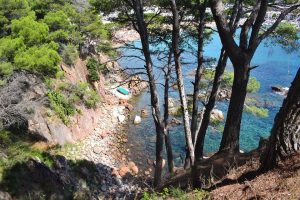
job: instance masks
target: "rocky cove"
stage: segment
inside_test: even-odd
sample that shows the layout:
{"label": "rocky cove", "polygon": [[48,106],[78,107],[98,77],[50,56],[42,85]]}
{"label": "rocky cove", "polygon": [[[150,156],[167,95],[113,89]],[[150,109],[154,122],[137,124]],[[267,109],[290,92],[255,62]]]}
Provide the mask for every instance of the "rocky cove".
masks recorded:
{"label": "rocky cove", "polygon": [[[98,59],[105,63],[109,72],[101,76],[100,80],[92,83],[93,87],[101,97],[101,102],[97,108],[91,109],[81,104],[76,105],[76,109],[80,110],[78,114],[71,116],[69,125],[64,123],[49,109],[50,103],[47,97],[48,90],[43,80],[38,76],[26,71],[17,71],[11,76],[6,85],[0,89],[1,95],[1,105],[5,108],[0,111],[2,121],[4,126],[10,129],[16,134],[25,134],[34,139],[29,142],[30,148],[45,152],[54,164],[54,168],[48,168],[39,157],[32,156],[23,167],[29,170],[33,179],[39,181],[45,174],[51,182],[49,186],[51,193],[51,198],[64,200],[67,196],[63,188],[72,188],[73,192],[78,190],[78,195],[85,196],[78,199],[127,198],[148,187],[147,178],[150,174],[140,170],[136,163],[127,156],[130,150],[124,124],[134,122],[138,116],[133,115],[134,103],[126,96],[116,93],[118,86],[123,85],[131,90],[132,95],[137,95],[147,87],[146,83],[141,83],[138,77],[131,77],[128,81],[128,75],[122,72],[117,62],[111,61],[104,54],[100,54]],[[60,81],[53,87],[59,87],[63,84],[73,85],[79,82],[88,82],[88,71],[86,67],[86,61],[79,59],[73,67],[62,64],[61,68],[66,76]],[[19,191],[25,191],[30,187],[38,187],[41,191],[46,189],[34,183],[22,187]],[[78,163],[84,163],[78,167],[74,172],[74,166]],[[3,158],[8,158],[4,151]],[[4,172],[4,180],[6,175],[10,172]],[[0,197],[8,195],[0,193]],[[91,173],[90,167],[94,168]],[[21,194],[13,194],[17,196]]]}
{"label": "rocky cove", "polygon": [[[299,67],[299,58],[297,53],[288,53],[278,45],[270,46],[267,43],[258,48],[258,52],[254,57],[252,65],[260,65],[256,69],[251,72],[251,76],[255,78],[260,82],[259,91],[247,95],[246,108],[242,118],[240,143],[242,152],[248,152],[258,147],[260,139],[268,137],[276,114],[281,106],[284,96],[284,92],[278,93],[274,92],[273,86],[282,86],[278,88],[289,87],[294,75]],[[153,153],[155,152],[155,136],[154,125],[151,117],[143,120],[141,124],[137,126],[129,124],[129,141],[132,142],[135,154],[133,157],[139,158],[139,162],[146,162],[145,155],[150,158],[154,159]],[[185,155],[185,146],[181,141],[185,140],[183,133],[183,127],[180,125],[181,121],[181,117],[173,116],[169,118],[177,125],[170,128],[175,161],[179,167],[182,163]],[[222,137],[222,131],[224,128],[224,120],[216,126],[210,126],[205,139],[204,153],[209,156],[217,151]],[[188,96],[193,93],[193,85],[195,70],[195,65],[190,63],[196,62],[194,57],[191,53],[187,52],[182,54],[182,62],[188,64],[183,64],[183,73],[186,92]],[[137,68],[143,65],[142,61],[130,57],[132,55],[141,55],[138,50],[127,48],[120,49],[125,58],[119,61],[120,65],[126,68]],[[204,56],[211,57],[217,59],[219,55],[219,50],[222,45],[217,33],[214,33],[210,42],[204,49]],[[215,108],[218,111],[222,111],[224,118],[226,117],[231,91],[225,88],[220,90]],[[149,93],[142,93],[139,97],[136,107],[138,110],[147,108],[150,112],[150,106]],[[261,108],[266,109],[268,113],[266,117],[261,117],[247,108],[247,106],[255,106]],[[170,90],[170,96],[178,106],[178,89],[175,87]],[[163,44],[154,44],[149,47],[154,51],[163,47]],[[142,46],[139,40],[130,43],[132,46],[138,48]],[[158,86],[158,92],[163,102],[163,87]],[[158,82],[162,83],[163,78],[158,69],[157,72]],[[283,56],[293,58],[287,63],[281,60]],[[226,68],[227,72],[232,72],[232,64],[229,62]],[[154,56],[154,64],[159,66],[162,62]],[[199,99],[200,105],[206,92],[199,94]],[[191,42],[191,46],[196,46],[196,44]],[[176,105],[173,111],[177,111]],[[161,109],[163,107],[161,102]],[[287,64],[289,65],[287,70]]]}

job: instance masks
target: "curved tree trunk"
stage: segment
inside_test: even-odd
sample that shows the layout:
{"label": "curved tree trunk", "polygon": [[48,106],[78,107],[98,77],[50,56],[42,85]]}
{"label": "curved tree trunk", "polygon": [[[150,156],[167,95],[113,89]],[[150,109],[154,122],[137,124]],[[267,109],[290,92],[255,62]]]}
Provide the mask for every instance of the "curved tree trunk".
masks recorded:
{"label": "curved tree trunk", "polygon": [[268,147],[261,161],[261,171],[266,171],[271,169],[275,167],[277,163],[278,158],[282,159],[300,151],[300,68],[293,82],[286,98],[283,103],[282,107],[275,118],[274,125],[272,129]]}
{"label": "curved tree trunk", "polygon": [[234,79],[232,89],[232,93],[229,105],[226,122],[220,147],[219,151],[230,152],[239,152],[239,144],[240,128],[243,110],[244,104],[246,98],[247,90],[247,86],[249,78],[249,68],[250,70],[249,62],[244,62],[244,65],[234,66]]}

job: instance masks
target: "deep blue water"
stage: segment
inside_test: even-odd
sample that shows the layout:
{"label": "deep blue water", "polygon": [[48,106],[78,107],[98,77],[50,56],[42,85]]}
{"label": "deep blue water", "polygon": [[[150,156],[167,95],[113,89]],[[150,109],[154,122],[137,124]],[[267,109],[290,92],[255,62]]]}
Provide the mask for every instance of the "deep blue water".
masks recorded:
{"label": "deep blue water", "polygon": [[[276,94],[271,91],[271,86],[276,85],[289,87],[300,65],[300,61],[299,52],[289,54],[284,51],[281,47],[264,43],[260,45],[252,61],[251,65],[260,65],[251,72],[251,76],[255,77],[260,81],[261,87],[259,91],[250,96],[257,99],[260,106],[269,109],[269,118],[260,118],[244,112],[241,127],[240,148],[245,151],[249,151],[257,147],[260,137],[267,137],[270,133],[274,118],[280,107],[284,97],[280,95]],[[128,131],[129,142],[133,145],[134,159],[144,162],[147,157],[153,157],[155,150],[155,131],[152,117],[144,118],[140,125],[134,125],[129,122]],[[195,58],[191,53],[196,52],[196,44],[190,41],[190,46],[185,47],[188,52],[182,54],[184,64],[183,69],[185,80],[186,89],[187,93],[192,93],[193,88],[190,82],[193,80],[193,76],[189,76],[190,72],[194,71],[196,67]],[[184,158],[185,150],[185,142],[183,128],[180,126],[171,129],[171,134],[174,153],[179,163],[180,155]],[[210,128],[205,139],[205,153],[214,152],[218,150],[222,134],[215,129]],[[211,41],[207,44],[204,51],[204,56],[209,57],[218,58],[220,53],[221,43],[217,34],[214,34]],[[148,92],[145,92],[138,97],[135,108],[135,112],[139,114],[141,109],[147,108],[150,113],[150,97]],[[122,67],[144,67],[143,61],[132,58],[122,58],[119,62]],[[137,50],[121,49],[122,55],[141,55],[141,52]],[[216,108],[222,110],[226,117],[228,102],[217,102]],[[163,66],[163,63],[157,59],[157,56],[153,56],[154,64],[158,67]],[[157,81],[162,80],[163,76],[160,70],[155,70]],[[178,100],[178,91],[171,91],[170,96]],[[150,47],[153,49],[163,49],[163,44]],[[136,47],[140,47],[140,41],[133,42]],[[163,89],[158,85],[159,94],[162,95]],[[228,63],[227,70],[232,70],[230,61]]]}

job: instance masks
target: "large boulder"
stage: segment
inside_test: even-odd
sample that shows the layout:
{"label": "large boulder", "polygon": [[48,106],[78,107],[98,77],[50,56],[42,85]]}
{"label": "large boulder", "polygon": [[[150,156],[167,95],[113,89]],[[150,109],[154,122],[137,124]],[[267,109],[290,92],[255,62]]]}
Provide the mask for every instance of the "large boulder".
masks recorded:
{"label": "large boulder", "polygon": [[224,121],[225,117],[224,119],[224,115],[222,111],[217,109],[213,109],[211,113],[211,120],[220,121]]}

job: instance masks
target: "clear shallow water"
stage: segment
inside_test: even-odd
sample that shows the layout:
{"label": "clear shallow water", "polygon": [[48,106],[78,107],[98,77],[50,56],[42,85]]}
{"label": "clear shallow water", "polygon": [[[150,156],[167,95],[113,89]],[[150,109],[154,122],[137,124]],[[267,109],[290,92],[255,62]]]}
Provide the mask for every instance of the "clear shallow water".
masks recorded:
{"label": "clear shallow water", "polygon": [[[260,66],[251,72],[251,76],[255,77],[260,81],[261,87],[257,93],[251,95],[251,97],[258,99],[260,106],[269,109],[269,118],[260,118],[244,112],[241,127],[241,132],[240,145],[242,150],[249,151],[257,147],[260,137],[267,137],[270,133],[274,118],[280,107],[284,97],[276,94],[271,91],[271,86],[277,85],[285,87],[289,87],[300,65],[300,58],[298,53],[287,54],[280,46],[261,44],[254,57],[251,64]],[[141,124],[135,125],[129,123],[128,128],[128,135],[129,141],[132,145],[132,158],[145,164],[147,158],[154,159],[155,145],[155,130],[150,110],[150,96],[148,92],[144,92],[137,99],[135,107],[136,114],[140,114],[140,110],[145,108],[149,110],[149,117],[143,119]],[[196,48],[196,44],[190,41],[191,46],[186,48],[191,51],[183,54],[183,61],[189,64],[184,64],[183,69],[187,94],[192,93],[193,88],[190,82],[194,78],[188,74],[196,69],[195,59],[190,52],[197,52],[192,47]],[[178,164],[185,155],[185,140],[182,126],[171,128],[170,133],[172,138],[173,152]],[[222,135],[214,129],[210,128],[206,136],[204,149],[205,153],[210,153],[218,150]],[[205,48],[204,55],[208,57],[218,58],[220,53],[221,43],[217,34],[215,34]],[[131,58],[122,58],[119,62],[122,67],[136,68],[144,66],[143,62],[137,59]],[[228,102],[218,102],[216,108],[222,110],[226,117]],[[141,55],[140,51],[134,50],[121,50],[123,55]],[[154,55],[152,60],[156,66],[164,66]],[[159,70],[155,71],[158,81],[163,80],[163,76]],[[170,96],[178,100],[178,91],[171,91]],[[159,95],[162,97],[163,93],[163,88],[158,86]],[[153,49],[163,48],[162,44],[150,47]],[[232,70],[231,63],[228,61],[227,70]],[[135,47],[140,47],[140,42],[138,41],[134,42]]]}

